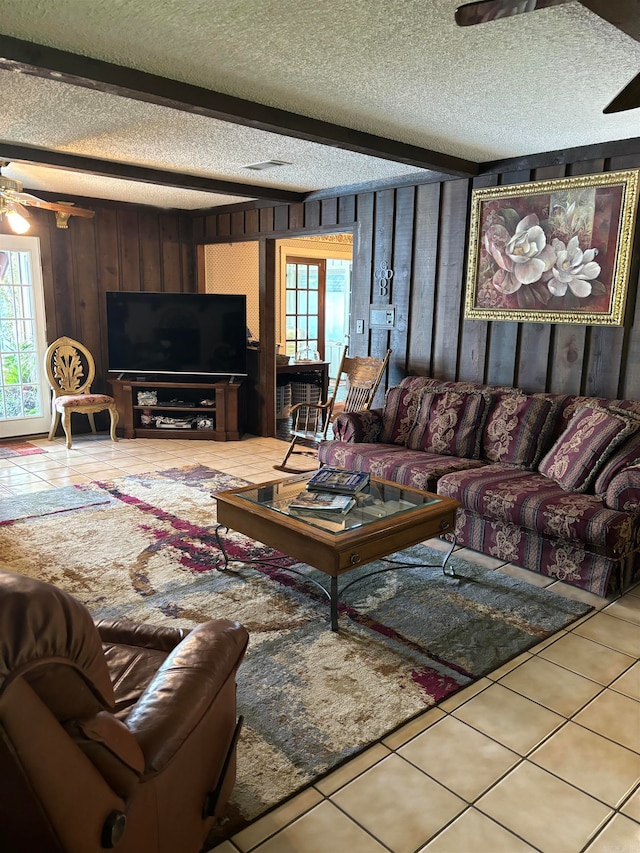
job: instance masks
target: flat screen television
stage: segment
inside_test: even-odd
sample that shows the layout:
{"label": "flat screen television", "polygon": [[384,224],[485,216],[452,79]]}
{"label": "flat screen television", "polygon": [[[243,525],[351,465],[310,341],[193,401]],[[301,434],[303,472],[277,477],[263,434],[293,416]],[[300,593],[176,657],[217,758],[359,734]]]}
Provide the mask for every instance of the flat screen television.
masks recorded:
{"label": "flat screen television", "polygon": [[220,377],[218,376],[247,376],[247,355],[246,296],[235,294],[170,293],[151,292],[106,292],[108,343],[108,368],[109,372],[144,374],[166,374]]}

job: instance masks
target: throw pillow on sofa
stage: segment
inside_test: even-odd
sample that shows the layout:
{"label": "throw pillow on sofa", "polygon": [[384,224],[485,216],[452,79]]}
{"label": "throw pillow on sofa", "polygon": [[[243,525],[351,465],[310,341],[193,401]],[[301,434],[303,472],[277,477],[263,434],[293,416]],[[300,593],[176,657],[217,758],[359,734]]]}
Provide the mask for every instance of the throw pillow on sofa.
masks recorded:
{"label": "throw pillow on sofa", "polygon": [[605,495],[611,480],[628,466],[640,463],[640,432],[632,435],[621,445],[616,450],[612,455],[608,457],[605,463],[600,469],[594,484],[594,492],[598,495]]}
{"label": "throw pillow on sofa", "polygon": [[381,443],[404,445],[417,416],[420,401],[424,388],[420,387],[414,390],[410,388],[406,389],[400,386],[395,386],[388,389],[386,394],[382,418],[382,428],[379,439]]}
{"label": "throw pillow on sofa", "polygon": [[566,491],[585,492],[597,474],[599,470],[620,444],[640,428],[640,422],[593,404],[583,406],[576,410],[564,431],[541,461],[538,468],[539,472],[558,483]]}
{"label": "throw pillow on sofa", "polygon": [[442,390],[437,392],[427,391],[422,394],[415,423],[410,432],[406,442],[408,449],[472,459],[479,456],[479,442],[484,418],[488,409],[489,397],[481,392],[472,392],[462,393],[450,390]]}
{"label": "throw pillow on sofa", "polygon": [[516,392],[499,394],[488,414],[482,436],[482,457],[492,462],[501,462],[528,468],[534,467],[549,446],[551,429],[558,406],[553,401],[542,396],[528,395]]}

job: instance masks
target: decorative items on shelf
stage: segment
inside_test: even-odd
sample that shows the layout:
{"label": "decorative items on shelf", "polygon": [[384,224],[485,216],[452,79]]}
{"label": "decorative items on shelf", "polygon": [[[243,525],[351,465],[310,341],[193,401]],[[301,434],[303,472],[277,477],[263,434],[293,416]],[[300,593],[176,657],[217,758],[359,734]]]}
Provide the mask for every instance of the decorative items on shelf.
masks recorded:
{"label": "decorative items on shelf", "polygon": [[197,429],[202,430],[213,430],[214,426],[213,418],[206,416],[198,416],[196,419],[196,425]]}
{"label": "decorative items on shelf", "polygon": [[157,405],[157,391],[138,391],[137,394],[138,405],[146,406]]}
{"label": "decorative items on shelf", "polygon": [[159,428],[182,429],[191,429],[195,419],[189,417],[183,418],[176,418],[160,415],[155,418],[155,425]]}

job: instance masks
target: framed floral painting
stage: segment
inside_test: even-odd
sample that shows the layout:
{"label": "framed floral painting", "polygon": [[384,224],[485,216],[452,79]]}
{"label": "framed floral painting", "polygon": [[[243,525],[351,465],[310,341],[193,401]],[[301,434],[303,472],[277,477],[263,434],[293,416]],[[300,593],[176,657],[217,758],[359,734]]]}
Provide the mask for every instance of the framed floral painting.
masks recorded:
{"label": "framed floral painting", "polygon": [[616,325],[623,324],[631,252],[638,197],[638,169],[473,190],[472,200],[465,308],[465,317],[473,319]]}

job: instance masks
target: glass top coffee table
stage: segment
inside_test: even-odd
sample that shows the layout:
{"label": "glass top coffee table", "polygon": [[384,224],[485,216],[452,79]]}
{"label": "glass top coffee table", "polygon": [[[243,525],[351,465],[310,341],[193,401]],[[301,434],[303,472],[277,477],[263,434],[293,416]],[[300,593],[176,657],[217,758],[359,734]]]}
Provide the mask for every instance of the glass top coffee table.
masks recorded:
{"label": "glass top coffee table", "polygon": [[[224,546],[223,531],[230,528],[259,541],[330,576],[329,589],[290,566],[281,566],[283,570],[300,575],[320,589],[329,598],[331,629],[338,630],[338,577],[359,566],[378,560],[428,539],[454,530],[455,513],[460,504],[455,500],[372,477],[368,486],[355,496],[356,505],[344,515],[327,517],[318,515],[299,515],[290,509],[290,504],[304,489],[310,475],[304,475],[215,493],[217,512],[216,538],[222,553],[221,571],[227,570],[230,561]],[[454,538],[440,565],[445,573],[448,559],[455,545]],[[390,562],[384,571],[417,564]],[[351,585],[352,581],[342,587],[341,594]]]}

